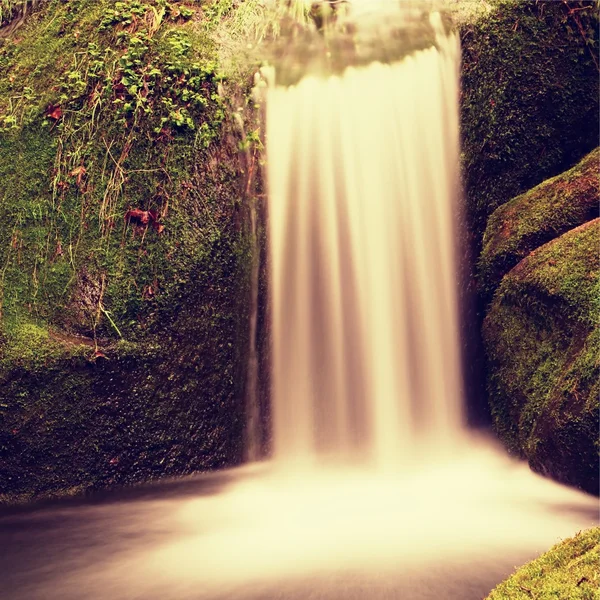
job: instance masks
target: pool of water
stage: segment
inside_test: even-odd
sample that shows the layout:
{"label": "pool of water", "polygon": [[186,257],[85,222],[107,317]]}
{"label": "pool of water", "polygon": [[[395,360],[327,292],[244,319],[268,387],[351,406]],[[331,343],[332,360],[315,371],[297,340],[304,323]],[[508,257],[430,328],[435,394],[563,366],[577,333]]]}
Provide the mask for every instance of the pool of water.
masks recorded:
{"label": "pool of water", "polygon": [[0,576],[3,600],[85,600],[299,599],[415,599],[479,600],[518,566],[547,550],[554,542],[598,523],[598,500],[533,475],[524,464],[512,462],[490,444],[479,439],[449,460],[426,461],[390,473],[337,467],[276,469],[265,464],[103,494],[86,500],[69,501],[0,512]]}

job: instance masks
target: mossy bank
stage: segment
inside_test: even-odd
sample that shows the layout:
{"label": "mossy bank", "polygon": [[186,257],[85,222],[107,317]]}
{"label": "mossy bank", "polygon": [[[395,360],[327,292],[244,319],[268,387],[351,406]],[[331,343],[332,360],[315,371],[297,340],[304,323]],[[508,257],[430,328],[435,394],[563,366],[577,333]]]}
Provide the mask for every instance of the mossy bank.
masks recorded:
{"label": "mossy bank", "polygon": [[[495,429],[510,451],[529,460],[533,469],[598,494],[597,353],[598,225],[594,224],[575,229],[598,216],[598,156],[599,80],[597,3],[591,1],[529,2],[494,0],[460,25],[463,52],[461,111],[463,183],[465,188],[468,243],[473,268],[470,290],[475,299],[469,306],[469,321],[483,323],[486,363],[476,334],[464,353],[473,373],[485,373],[488,401]],[[480,387],[475,396],[484,396]]]}
{"label": "mossy bank", "polygon": [[232,4],[128,0],[124,1],[50,0],[0,43],[0,500],[13,501],[230,465],[242,460],[243,391],[251,249],[245,218],[248,184],[240,148],[248,149],[231,113],[244,105],[249,85],[240,67],[233,78],[223,70],[215,38],[217,29]]}
{"label": "mossy bank", "polygon": [[481,289],[487,299],[489,299],[506,273],[533,250],[545,243],[578,226],[599,216],[600,180],[598,173],[600,162],[600,149],[597,148],[571,169],[555,177],[548,179],[532,189],[504,204],[495,211],[489,219],[483,241],[483,249],[479,259],[478,274]]}
{"label": "mossy bank", "polygon": [[529,600],[533,598],[541,600],[559,599],[572,600],[597,600],[600,596],[600,528],[594,528],[578,533],[575,537],[562,541],[540,557],[518,569],[510,578],[495,588],[486,600]]}
{"label": "mossy bank", "polygon": [[598,256],[598,245],[600,238],[600,219],[595,219],[538,248],[508,273],[498,288],[484,324],[484,336],[489,360],[488,381],[490,402],[496,430],[512,452],[526,458],[535,470],[595,494],[599,491],[599,454],[598,421],[600,385],[600,336],[598,302],[600,295],[600,260]]}

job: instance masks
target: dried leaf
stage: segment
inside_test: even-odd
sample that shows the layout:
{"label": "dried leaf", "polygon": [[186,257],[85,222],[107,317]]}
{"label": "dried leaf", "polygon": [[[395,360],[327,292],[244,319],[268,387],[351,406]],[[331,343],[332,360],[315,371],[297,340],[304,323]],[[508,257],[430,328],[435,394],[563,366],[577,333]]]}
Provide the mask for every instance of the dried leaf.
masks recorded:
{"label": "dried leaf", "polygon": [[63,114],[61,107],[57,105],[50,104],[47,108],[45,113],[46,117],[57,121],[62,118]]}
{"label": "dried leaf", "polygon": [[76,183],[79,189],[82,191],[82,185],[83,179],[87,171],[86,170],[84,166],[79,166],[74,169],[70,172],[70,176],[72,177],[76,177]]}

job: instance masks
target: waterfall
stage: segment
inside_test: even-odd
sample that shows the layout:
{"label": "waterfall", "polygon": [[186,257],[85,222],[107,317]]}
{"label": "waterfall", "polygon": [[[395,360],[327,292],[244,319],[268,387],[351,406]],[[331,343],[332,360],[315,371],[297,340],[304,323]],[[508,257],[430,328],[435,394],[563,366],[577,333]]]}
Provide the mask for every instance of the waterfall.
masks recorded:
{"label": "waterfall", "polygon": [[273,361],[272,376],[273,446],[276,461],[368,460],[383,468],[406,462],[423,449],[446,452],[461,435],[463,415],[458,332],[456,248],[458,200],[458,41],[455,35],[444,33],[439,14],[430,16],[437,43],[397,60],[351,66],[334,75],[306,75],[293,85],[271,84],[266,96],[267,158]]}
{"label": "waterfall", "polygon": [[[12,600],[123,600],[324,599],[480,600],[517,565],[529,561],[556,542],[598,522],[598,500],[530,473],[528,466],[510,459],[493,441],[464,429],[457,321],[457,259],[453,240],[459,239],[457,85],[458,41],[432,16],[437,38],[408,56],[378,52],[377,60],[356,60],[346,68],[281,74],[279,86],[267,69],[256,77],[257,98],[266,109],[270,315],[274,460],[178,480],[160,482],[101,500],[0,514],[2,584]],[[250,196],[250,153],[246,153],[245,205],[248,209],[249,231],[255,241],[250,277],[253,299],[247,386],[247,459],[259,458],[263,431],[257,387],[259,347],[255,342],[264,317],[256,302],[263,279],[258,262],[265,207]],[[319,50],[334,48],[324,33]],[[369,47],[359,35],[357,53]],[[402,38],[393,27],[388,30],[394,42]],[[593,584],[580,579],[582,594]],[[239,135],[247,138],[238,112]]]}

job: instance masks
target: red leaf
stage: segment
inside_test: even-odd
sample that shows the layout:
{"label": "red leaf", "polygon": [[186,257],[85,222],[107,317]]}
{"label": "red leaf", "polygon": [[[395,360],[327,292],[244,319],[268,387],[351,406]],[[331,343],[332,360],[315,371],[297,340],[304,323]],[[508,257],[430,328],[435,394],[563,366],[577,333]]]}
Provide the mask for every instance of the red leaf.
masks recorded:
{"label": "red leaf", "polygon": [[125,214],[124,219],[127,224],[132,224],[138,227],[142,227],[146,228],[150,224],[159,234],[164,230],[164,226],[158,222],[159,216],[157,210],[149,210],[147,211],[139,209],[129,209]]}
{"label": "red leaf", "polygon": [[60,256],[63,256],[64,252],[63,251],[62,245],[60,239],[57,243],[57,244],[53,259],[54,260]]}
{"label": "red leaf", "polygon": [[57,105],[50,104],[47,108],[45,113],[46,117],[47,117],[56,121],[58,121],[62,116],[63,115],[61,107]]}

